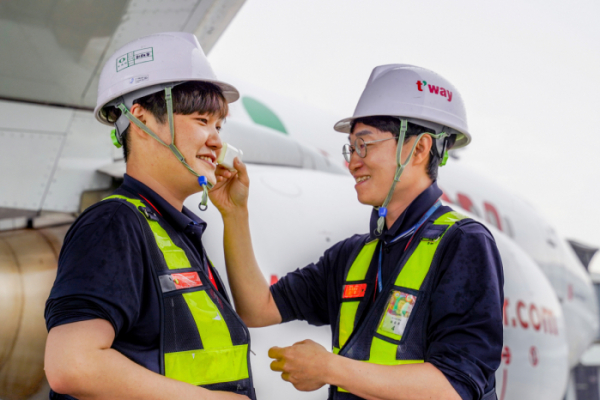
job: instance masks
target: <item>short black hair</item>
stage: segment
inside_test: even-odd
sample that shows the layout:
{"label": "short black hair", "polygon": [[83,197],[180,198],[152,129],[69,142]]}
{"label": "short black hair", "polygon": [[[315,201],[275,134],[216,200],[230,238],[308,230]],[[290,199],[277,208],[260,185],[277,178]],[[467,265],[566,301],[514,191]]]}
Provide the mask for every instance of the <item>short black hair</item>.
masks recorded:
{"label": "short black hair", "polygon": [[[223,119],[228,115],[228,104],[220,88],[213,83],[200,81],[189,81],[173,87],[172,91],[173,113],[183,115],[189,115],[195,112],[202,114],[211,114],[216,115]],[[165,99],[165,91],[160,91],[135,100],[132,104],[138,104],[148,111],[162,124],[166,123],[168,119],[167,114],[167,107]],[[126,163],[130,153],[129,130],[129,126],[122,135],[123,153]]]}
{"label": "short black hair", "polygon": [[[351,133],[354,129],[356,124],[361,123],[372,127],[384,132],[389,132],[398,139],[400,131],[400,120],[398,117],[386,116],[370,116],[368,117],[358,118],[352,121],[351,128]],[[438,155],[436,150],[435,139],[432,144],[427,167],[427,173],[431,180],[436,181],[438,174],[438,167],[442,160]],[[407,131],[405,137],[405,143],[409,140],[411,136],[417,136],[423,133],[429,132],[433,134],[432,129],[424,127],[420,125],[408,122],[407,127]],[[447,149],[451,148],[454,143],[456,136],[452,135],[446,139],[447,143]]]}

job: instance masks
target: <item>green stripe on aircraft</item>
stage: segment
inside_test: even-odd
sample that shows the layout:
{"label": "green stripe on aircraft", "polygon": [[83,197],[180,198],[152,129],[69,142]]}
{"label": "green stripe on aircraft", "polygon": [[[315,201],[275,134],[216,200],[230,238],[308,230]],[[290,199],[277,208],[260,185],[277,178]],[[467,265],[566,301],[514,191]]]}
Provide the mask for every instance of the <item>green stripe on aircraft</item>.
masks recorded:
{"label": "green stripe on aircraft", "polygon": [[242,102],[251,119],[256,123],[276,130],[288,135],[288,133],[279,117],[269,108],[264,104],[253,98],[244,96]]}

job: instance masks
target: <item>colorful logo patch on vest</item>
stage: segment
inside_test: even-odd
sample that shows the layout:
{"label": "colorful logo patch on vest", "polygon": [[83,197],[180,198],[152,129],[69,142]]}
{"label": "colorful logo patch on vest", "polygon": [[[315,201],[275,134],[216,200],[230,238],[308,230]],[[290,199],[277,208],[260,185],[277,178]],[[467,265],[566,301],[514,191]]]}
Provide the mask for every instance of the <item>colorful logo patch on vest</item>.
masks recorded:
{"label": "colorful logo patch on vest", "polygon": [[416,296],[400,291],[393,291],[390,297],[387,308],[382,319],[380,329],[385,332],[397,335],[402,336],[417,298]]}
{"label": "colorful logo patch on vest", "polygon": [[344,285],[344,290],[342,298],[346,299],[351,298],[360,298],[364,297],[367,286],[367,285],[368,284],[365,283],[361,284]]}
{"label": "colorful logo patch on vest", "polygon": [[188,272],[186,273],[180,273],[172,274],[171,276],[175,285],[176,289],[184,289],[194,287],[201,286],[202,284],[197,272]]}

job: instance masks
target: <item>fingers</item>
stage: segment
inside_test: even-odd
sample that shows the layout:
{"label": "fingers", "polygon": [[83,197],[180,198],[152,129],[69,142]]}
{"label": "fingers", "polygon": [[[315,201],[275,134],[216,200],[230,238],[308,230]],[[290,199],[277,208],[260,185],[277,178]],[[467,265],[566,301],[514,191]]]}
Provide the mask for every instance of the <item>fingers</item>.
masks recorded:
{"label": "fingers", "polygon": [[284,370],[285,362],[286,361],[280,360],[274,360],[270,365],[271,370],[274,371],[281,372]]}
{"label": "fingers", "polygon": [[217,178],[222,177],[226,179],[228,179],[232,177],[236,172],[237,171],[232,171],[228,169],[221,165],[218,165],[216,171],[215,170],[215,175]]}
{"label": "fingers", "polygon": [[279,348],[281,347],[274,346],[268,350],[268,356],[271,358],[278,359],[282,359],[283,357],[283,352],[284,348]]}
{"label": "fingers", "polygon": [[218,189],[226,184],[233,177],[237,175],[237,171],[232,171],[220,165],[218,165],[216,170],[215,171],[216,182],[217,184],[211,189],[214,190]]}
{"label": "fingers", "polygon": [[282,372],[281,376],[283,380],[290,382],[289,381],[290,377],[289,372],[284,372],[284,369],[286,362],[283,358],[283,354],[284,348],[276,347],[271,347],[268,352],[268,356],[275,359],[270,365],[270,370],[278,372]]}
{"label": "fingers", "polygon": [[239,179],[244,185],[249,186],[249,179],[246,166],[244,163],[243,164],[237,156],[234,160],[233,165],[236,170],[238,174]]}

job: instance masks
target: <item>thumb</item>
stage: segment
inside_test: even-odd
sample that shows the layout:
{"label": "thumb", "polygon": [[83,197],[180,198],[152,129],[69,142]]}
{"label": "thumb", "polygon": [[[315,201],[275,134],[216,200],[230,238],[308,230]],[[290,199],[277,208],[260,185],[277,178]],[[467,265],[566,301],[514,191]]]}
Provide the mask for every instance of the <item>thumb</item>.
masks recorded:
{"label": "thumb", "polygon": [[246,186],[249,187],[249,178],[246,165],[238,158],[240,157],[235,157],[233,165],[237,172],[239,181]]}

